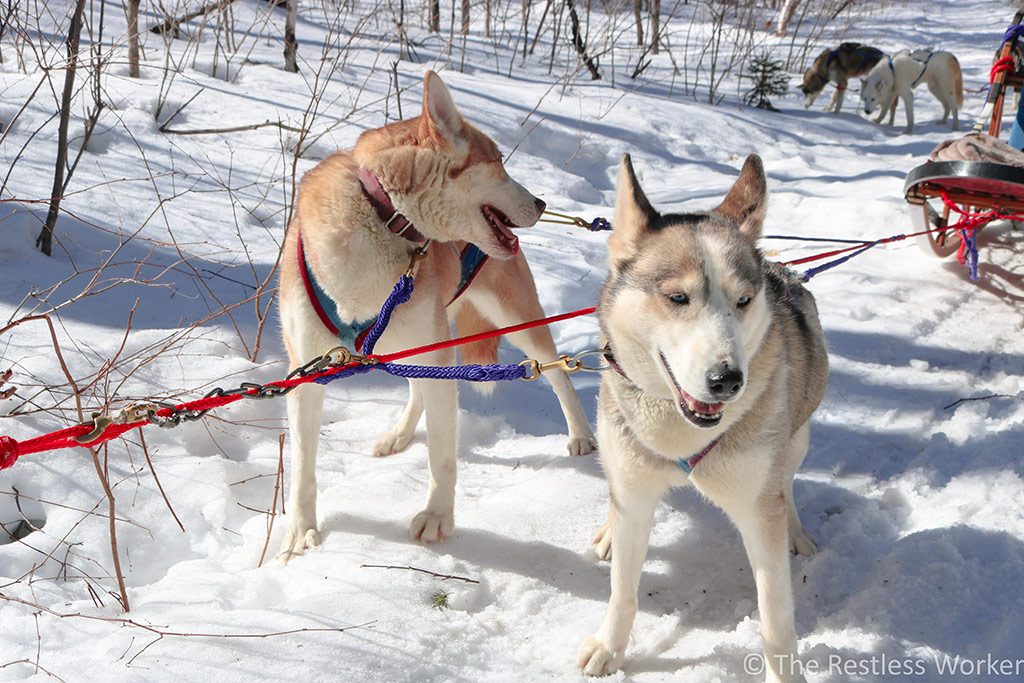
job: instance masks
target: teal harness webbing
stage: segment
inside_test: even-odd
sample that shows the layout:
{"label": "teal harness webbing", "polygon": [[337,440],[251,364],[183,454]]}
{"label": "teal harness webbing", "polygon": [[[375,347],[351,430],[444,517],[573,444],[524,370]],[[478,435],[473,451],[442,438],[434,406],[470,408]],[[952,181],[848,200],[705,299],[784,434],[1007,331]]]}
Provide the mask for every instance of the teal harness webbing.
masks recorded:
{"label": "teal harness webbing", "polygon": [[[297,249],[299,269],[308,298],[321,321],[330,332],[339,339],[345,347],[361,353],[366,335],[377,321],[376,315],[373,319],[345,321],[338,315],[336,304],[319,283],[310,267],[306,257],[302,237],[299,233]],[[488,257],[478,246],[467,243],[460,255],[460,281],[448,306],[462,295],[485,264]]]}

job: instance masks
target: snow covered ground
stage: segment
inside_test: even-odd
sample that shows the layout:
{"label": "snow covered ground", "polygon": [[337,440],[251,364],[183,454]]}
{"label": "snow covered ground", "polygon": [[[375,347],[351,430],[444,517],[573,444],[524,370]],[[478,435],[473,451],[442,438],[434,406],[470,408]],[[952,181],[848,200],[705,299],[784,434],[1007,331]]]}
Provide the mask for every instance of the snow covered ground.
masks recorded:
{"label": "snow covered ground", "polygon": [[[592,532],[604,519],[608,494],[596,459],[567,457],[563,422],[554,396],[544,384],[510,384],[485,397],[463,388],[455,537],[424,548],[406,540],[406,526],[424,497],[426,451],[422,434],[405,454],[371,459],[372,441],[397,418],[406,397],[403,382],[377,374],[332,384],[317,467],[323,546],[284,566],[257,566],[274,489],[284,405],[251,401],[173,431],[147,430],[148,449],[184,532],[174,524],[134,438],[111,446],[109,466],[119,505],[118,531],[134,622],[187,633],[255,634],[302,629],[355,628],[266,638],[164,637],[117,623],[55,615],[6,599],[0,606],[1,680],[48,677],[35,663],[65,680],[576,680],[576,645],[599,625],[608,593],[608,568],[588,552]],[[832,355],[829,388],[795,492],[805,526],[821,546],[817,556],[793,559],[800,652],[821,666],[881,658],[921,661],[933,681],[942,656],[1024,660],[1024,480],[1021,234],[996,225],[982,236],[982,282],[970,283],[961,266],[926,255],[910,242],[879,248],[813,281]],[[212,306],[246,298],[272,267],[283,231],[281,172],[290,161],[290,134],[273,128],[213,136],[164,135],[153,120],[161,87],[159,41],[150,35],[151,59],[138,82],[117,64],[105,84],[108,104],[69,189],[52,260],[32,249],[43,210],[26,200],[49,196],[56,125],[42,126],[55,109],[48,93],[29,106],[0,146],[3,175],[25,147],[0,196],[0,316],[17,319],[52,285],[51,304],[78,293],[99,263],[111,261],[104,278],[134,278],[62,308],[56,330],[72,373],[82,379],[119,354],[141,368],[106,390],[117,397],[197,395],[215,385],[281,377],[287,370],[276,329],[267,334],[259,363],[250,363],[232,324],[223,318],[191,328]],[[511,173],[559,211],[609,216],[618,157],[628,150],[658,207],[706,208],[721,198],[748,152],[762,154],[770,179],[769,233],[872,238],[909,231],[901,180],[949,131],[933,123],[941,108],[921,89],[914,136],[879,127],[854,113],[855,93],[840,117],[803,109],[796,94],[778,102],[780,113],[702,104],[666,91],[664,54],[641,84],[552,86],[544,65],[529,64],[510,79],[487,41],[471,37],[464,74],[451,67],[443,74],[464,112],[504,148]],[[688,490],[679,490],[658,510],[632,644],[620,681],[756,680],[743,665],[761,646],[753,583],[738,535],[722,514]],[[0,545],[0,594],[44,606],[56,613],[117,617],[102,490],[85,452],[65,451],[25,457],[0,475],[0,523],[27,517],[46,524],[22,541]],[[170,111],[203,89],[173,125],[180,129],[229,127],[272,120],[300,121],[309,99],[309,69],[297,77],[278,70],[280,44],[259,39],[234,83],[213,77],[209,44],[170,92]],[[869,18],[849,37],[889,48],[937,46],[960,57],[968,90],[981,87],[1009,13],[1003,4],[984,0],[916,0]],[[4,402],[0,432],[23,440],[73,421],[69,395],[38,388],[64,383],[44,322],[28,322],[0,336],[0,371],[13,366],[20,394]],[[548,313],[591,305],[605,274],[605,236],[550,225],[520,232]],[[369,70],[395,56],[357,42],[325,88],[325,120],[339,119],[299,164],[299,172],[383,121],[381,98],[392,97],[386,72]],[[21,73],[9,59],[0,69],[0,118],[6,126],[42,76]],[[572,353],[594,345],[597,322],[585,317],[552,328],[559,348]],[[404,113],[414,112],[427,62],[399,64]],[[300,54],[318,52],[322,25],[299,21]],[[596,378],[574,376],[589,416],[595,412]],[[475,579],[475,584],[364,564],[404,565]],[[250,304],[235,311],[240,334],[250,344],[256,330]],[[881,676],[831,669],[811,680],[877,680]],[[767,240],[764,248],[790,259],[816,250]],[[171,352],[143,362],[174,331],[181,332]],[[980,109],[982,95],[968,94],[963,121]],[[959,663],[960,680],[995,678]],[[119,4],[109,5],[109,26],[123,25]],[[991,393],[1015,398],[948,404]],[[285,525],[278,519],[269,546],[274,554]],[[447,594],[447,609],[434,609],[439,590]],[[36,410],[57,407],[68,421]]]}

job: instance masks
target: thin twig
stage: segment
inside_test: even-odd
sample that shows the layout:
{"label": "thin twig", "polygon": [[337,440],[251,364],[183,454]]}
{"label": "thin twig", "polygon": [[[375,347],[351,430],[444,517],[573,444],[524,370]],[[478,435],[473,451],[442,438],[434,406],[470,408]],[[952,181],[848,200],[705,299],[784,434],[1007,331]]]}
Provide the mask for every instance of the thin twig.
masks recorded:
{"label": "thin twig", "polygon": [[183,129],[161,128],[162,132],[170,134],[183,135],[199,135],[229,133],[255,130],[267,127],[277,128],[291,132],[302,133],[302,129],[285,124],[280,121],[271,121],[269,120],[261,123],[225,128],[197,129]]}
{"label": "thin twig", "polygon": [[479,580],[469,578],[460,576],[437,573],[432,571],[411,566],[380,565],[374,564],[362,564],[361,568],[399,569],[423,573],[437,578],[458,580],[473,584],[480,584]]}
{"label": "thin twig", "polygon": [[186,531],[181,521],[177,515],[166,494],[156,473],[149,454],[142,427],[138,429],[141,446],[148,466],[158,489],[168,509],[183,533]]}
{"label": "thin twig", "polygon": [[954,402],[943,407],[944,411],[965,402],[987,400],[997,398],[1006,398],[1020,400],[1024,400],[1024,396],[1019,395],[999,394],[992,394],[983,396],[960,398]]}
{"label": "thin twig", "polygon": [[64,679],[58,675],[48,670],[36,662],[28,659],[21,659],[5,663],[7,664],[0,665],[0,669],[19,664],[26,664],[35,667],[36,669],[55,679],[64,683]]}
{"label": "thin twig", "polygon": [[269,544],[274,523],[276,517],[278,496],[280,491],[284,468],[283,463],[283,457],[285,438],[285,432],[280,432],[278,436],[279,446],[279,455],[277,473],[275,481],[274,492],[271,506],[267,523],[267,530],[265,540],[257,566],[261,567],[264,561]]}

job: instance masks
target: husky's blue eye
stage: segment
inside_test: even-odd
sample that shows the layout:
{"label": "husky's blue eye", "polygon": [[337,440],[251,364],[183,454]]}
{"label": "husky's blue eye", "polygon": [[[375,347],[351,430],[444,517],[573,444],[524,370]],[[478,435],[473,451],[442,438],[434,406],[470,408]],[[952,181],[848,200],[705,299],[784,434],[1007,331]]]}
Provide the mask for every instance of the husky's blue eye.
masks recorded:
{"label": "husky's blue eye", "polygon": [[687,295],[682,293],[678,293],[667,296],[674,303],[680,305],[686,305],[689,303],[689,299]]}
{"label": "husky's blue eye", "polygon": [[746,307],[751,301],[751,297],[747,296],[741,296],[737,301],[737,307],[742,308]]}

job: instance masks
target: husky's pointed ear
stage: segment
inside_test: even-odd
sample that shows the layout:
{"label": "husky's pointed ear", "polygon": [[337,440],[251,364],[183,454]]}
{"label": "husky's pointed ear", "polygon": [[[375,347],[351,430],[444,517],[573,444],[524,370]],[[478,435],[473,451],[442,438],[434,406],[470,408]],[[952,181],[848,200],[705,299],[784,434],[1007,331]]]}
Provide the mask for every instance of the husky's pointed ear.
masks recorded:
{"label": "husky's pointed ear", "polygon": [[762,161],[758,155],[752,153],[747,158],[738,178],[720,205],[713,212],[734,221],[742,234],[752,241],[756,241],[760,236],[766,211],[767,195],[767,183]]}
{"label": "husky's pointed ear", "polygon": [[444,142],[453,143],[461,139],[463,135],[465,123],[442,79],[433,70],[428,70],[424,77],[423,104],[422,117],[428,122],[431,132]]}
{"label": "husky's pointed ear", "polygon": [[636,252],[638,244],[646,234],[650,233],[657,214],[644,193],[636,177],[629,154],[624,154],[621,160],[613,222],[613,231],[609,241],[609,252],[613,268],[632,257]]}

